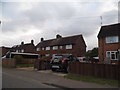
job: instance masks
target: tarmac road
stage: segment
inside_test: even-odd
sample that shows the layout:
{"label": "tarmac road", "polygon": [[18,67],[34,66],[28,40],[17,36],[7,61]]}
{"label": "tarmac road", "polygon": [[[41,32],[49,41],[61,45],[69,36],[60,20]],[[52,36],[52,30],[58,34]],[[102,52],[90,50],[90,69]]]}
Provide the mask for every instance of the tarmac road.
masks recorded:
{"label": "tarmac road", "polygon": [[106,85],[101,85],[93,83],[89,83],[85,82],[72,80],[64,78],[64,74],[58,73],[54,73],[48,70],[49,71],[44,71],[28,70],[12,69],[3,69],[2,72],[2,88],[58,88],[63,89],[70,88],[68,89],[73,88],[115,88],[117,87],[113,87]]}

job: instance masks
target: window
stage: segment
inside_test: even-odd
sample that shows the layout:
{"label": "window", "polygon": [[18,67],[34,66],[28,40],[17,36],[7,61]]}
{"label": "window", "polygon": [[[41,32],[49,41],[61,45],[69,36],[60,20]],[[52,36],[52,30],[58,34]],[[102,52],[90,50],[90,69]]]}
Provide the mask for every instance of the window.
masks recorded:
{"label": "window", "polygon": [[36,51],[40,51],[40,48],[37,48]]}
{"label": "window", "polygon": [[44,50],[44,48],[41,49]]}
{"label": "window", "polygon": [[50,56],[50,54],[45,54],[46,57]]}
{"label": "window", "polygon": [[112,60],[118,60],[118,52],[116,51],[107,51],[106,53],[106,57],[110,58]]}
{"label": "window", "polygon": [[106,43],[117,43],[118,41],[118,36],[113,36],[109,37],[106,37]]}
{"label": "window", "polygon": [[21,52],[24,52],[24,49],[22,49]]}
{"label": "window", "polygon": [[72,49],[72,45],[66,45],[66,49]]}
{"label": "window", "polygon": [[18,53],[18,50],[15,51]]}
{"label": "window", "polygon": [[62,47],[64,46],[60,46],[60,49],[64,48]]}
{"label": "window", "polygon": [[53,46],[53,50],[57,50],[58,48],[58,46]]}
{"label": "window", "polygon": [[46,50],[50,50],[50,47],[46,47]]}

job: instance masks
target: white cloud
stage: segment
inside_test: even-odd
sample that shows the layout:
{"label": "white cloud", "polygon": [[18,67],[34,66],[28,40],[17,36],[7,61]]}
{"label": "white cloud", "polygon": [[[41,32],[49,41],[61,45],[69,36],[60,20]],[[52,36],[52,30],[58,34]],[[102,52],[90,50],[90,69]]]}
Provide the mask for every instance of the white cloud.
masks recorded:
{"label": "white cloud", "polygon": [[[22,3],[3,3],[3,10],[4,8],[3,17],[4,15],[3,25],[2,30],[3,28],[3,34],[2,39],[4,40],[2,44],[2,45],[11,46],[15,44],[22,42],[20,41],[24,41],[26,42],[32,40],[30,39],[34,39],[36,44],[38,43],[41,37],[44,37],[45,39],[54,38],[57,33],[59,33],[63,35],[64,36],[79,34],[83,34],[84,38],[85,37],[88,48],[89,49],[90,49],[97,46],[97,35],[100,27],[101,19],[100,21],[100,16],[103,16],[103,25],[117,22],[117,10],[118,12],[117,4],[115,1],[107,2],[81,2],[74,1],[70,2],[63,2],[59,1],[61,2],[48,2],[30,3],[26,2]],[[10,44],[9,42],[8,44],[8,40],[11,40]],[[92,40],[93,42],[91,43],[90,41]],[[111,18],[112,16],[112,19],[108,19]],[[80,0],[82,1],[84,0]]]}

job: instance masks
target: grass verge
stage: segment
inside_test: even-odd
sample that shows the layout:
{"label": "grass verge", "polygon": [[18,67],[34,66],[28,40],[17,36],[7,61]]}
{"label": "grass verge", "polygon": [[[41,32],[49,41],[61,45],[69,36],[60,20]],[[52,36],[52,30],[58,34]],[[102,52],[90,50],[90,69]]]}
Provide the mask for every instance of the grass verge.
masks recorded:
{"label": "grass verge", "polygon": [[81,81],[88,82],[96,83],[104,85],[108,85],[113,86],[120,87],[120,85],[117,80],[111,80],[98,78],[91,77],[85,76],[81,76],[70,74],[69,74],[65,76],[64,77],[69,79]]}
{"label": "grass verge", "polygon": [[34,64],[17,64],[16,68],[17,66],[17,68],[26,67],[34,67]]}

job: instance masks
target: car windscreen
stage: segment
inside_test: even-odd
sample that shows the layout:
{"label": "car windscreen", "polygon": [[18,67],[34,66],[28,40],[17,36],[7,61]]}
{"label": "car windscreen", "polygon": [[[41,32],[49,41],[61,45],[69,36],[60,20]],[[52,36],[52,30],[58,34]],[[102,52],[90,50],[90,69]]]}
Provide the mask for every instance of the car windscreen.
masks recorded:
{"label": "car windscreen", "polygon": [[55,59],[62,60],[63,57],[61,56],[55,56],[53,57],[54,61]]}

